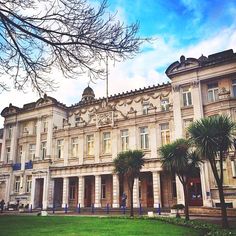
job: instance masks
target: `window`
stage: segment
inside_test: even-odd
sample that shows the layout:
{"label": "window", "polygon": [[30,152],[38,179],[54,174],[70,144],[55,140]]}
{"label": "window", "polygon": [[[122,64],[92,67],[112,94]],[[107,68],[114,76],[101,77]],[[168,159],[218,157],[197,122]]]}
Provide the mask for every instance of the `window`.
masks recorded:
{"label": "window", "polygon": [[142,114],[144,115],[148,114],[149,103],[147,102],[143,102],[142,107]]}
{"label": "window", "polygon": [[183,88],[182,89],[183,102],[183,106],[188,106],[192,105],[192,102],[191,91],[190,87],[185,87]]}
{"label": "window", "polygon": [[42,132],[46,133],[48,130],[48,123],[45,117],[42,121]]}
{"label": "window", "polygon": [[34,160],[35,158],[36,144],[29,144],[29,160]]}
{"label": "window", "polygon": [[218,100],[219,99],[218,92],[219,94],[218,83],[211,83],[213,84],[208,84],[208,102],[213,102]]}
{"label": "window", "polygon": [[62,158],[62,152],[63,146],[62,148],[63,142],[63,140],[57,140],[57,158]]}
{"label": "window", "polygon": [[162,99],[161,100],[161,111],[169,111],[169,98],[164,98]]}
{"label": "window", "polygon": [[32,176],[27,176],[26,181],[26,192],[29,193],[31,192],[32,182]]}
{"label": "window", "polygon": [[41,158],[43,161],[46,157],[46,141],[42,142],[41,143]]}
{"label": "window", "polygon": [[169,127],[169,123],[163,123],[165,124],[160,124],[161,134],[161,143],[162,145],[169,144],[170,142],[170,134]]}
{"label": "window", "polygon": [[106,198],[106,183],[105,178],[102,178],[101,183],[101,198],[104,199]]}
{"label": "window", "polygon": [[72,137],[71,142],[72,148],[71,146],[72,150],[72,157],[77,157],[78,153],[78,138],[73,138]]}
{"label": "window", "polygon": [[141,149],[148,149],[149,147],[148,131],[148,128],[146,127],[141,127],[140,130],[140,145]]}
{"label": "window", "polygon": [[190,125],[193,121],[193,119],[191,118],[189,119],[185,119],[184,122],[184,135],[186,139],[189,138],[189,134],[188,130],[187,130]]}
{"label": "window", "polygon": [[129,140],[129,138],[128,129],[124,129],[126,130],[121,130],[121,147],[122,151],[124,151],[128,150]]}
{"label": "window", "polygon": [[9,125],[7,132],[7,138],[10,139],[11,139],[12,135],[12,131],[13,129],[12,125]]}
{"label": "window", "polygon": [[15,186],[14,187],[16,188],[14,189],[16,193],[19,193],[20,185],[20,176],[16,176],[15,179]]}
{"label": "window", "polygon": [[69,200],[75,200],[76,198],[76,180],[75,182],[72,178],[72,180],[70,180],[69,187]]}
{"label": "window", "polygon": [[87,135],[87,154],[92,156],[93,154],[94,156],[94,135]]}
{"label": "window", "polygon": [[8,163],[10,159],[10,154],[11,150],[10,147],[6,147],[6,162]]}
{"label": "window", "polygon": [[233,80],[232,81],[232,86],[233,92],[233,96],[236,97],[236,79],[235,79]]}
{"label": "window", "polygon": [[175,173],[174,175],[173,173],[171,177],[172,179],[172,197],[176,198],[177,196],[176,181]]}
{"label": "window", "polygon": [[104,132],[103,135],[103,153],[106,154],[107,154],[111,153],[111,133],[109,132]]}

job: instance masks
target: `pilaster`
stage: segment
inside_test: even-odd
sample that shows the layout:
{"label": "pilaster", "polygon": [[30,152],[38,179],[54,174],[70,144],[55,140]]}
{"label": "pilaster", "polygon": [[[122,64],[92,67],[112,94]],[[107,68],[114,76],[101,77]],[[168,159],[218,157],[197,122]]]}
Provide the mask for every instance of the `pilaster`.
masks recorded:
{"label": "pilaster", "polygon": [[51,158],[52,152],[52,143],[53,127],[53,116],[50,116],[48,120],[48,124],[47,139],[47,147],[46,156],[47,158]]}
{"label": "pilaster", "polygon": [[1,157],[1,162],[4,162],[5,158],[6,150],[6,130],[7,132],[6,127],[4,127],[3,134],[2,144]]}
{"label": "pilaster", "polygon": [[133,192],[133,206],[137,208],[139,207],[139,179],[137,178],[136,177],[134,181]]}
{"label": "pilaster", "polygon": [[41,118],[38,118],[37,123],[37,128],[36,133],[37,131],[36,136],[36,144],[35,157],[36,159],[40,159],[40,154],[41,138]]}

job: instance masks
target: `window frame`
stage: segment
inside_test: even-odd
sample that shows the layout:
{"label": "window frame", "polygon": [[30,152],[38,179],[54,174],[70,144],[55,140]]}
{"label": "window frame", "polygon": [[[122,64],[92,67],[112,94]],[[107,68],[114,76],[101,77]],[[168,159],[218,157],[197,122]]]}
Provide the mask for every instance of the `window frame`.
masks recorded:
{"label": "window frame", "polygon": [[77,157],[78,155],[78,137],[72,137],[71,140],[71,157]]}
{"label": "window frame", "polygon": [[42,141],[41,144],[40,150],[41,149],[40,151],[42,152],[40,154],[41,160],[45,160],[46,159],[47,151],[47,142],[46,141]]}
{"label": "window frame", "polygon": [[[148,130],[149,131],[147,126],[143,126],[145,127],[141,127],[139,128],[140,134],[140,148],[143,150],[148,150],[149,148],[149,134]],[[144,132],[141,131],[143,130]]]}
{"label": "window frame", "polygon": [[19,176],[15,176],[14,187],[14,191],[15,193],[19,193],[21,181],[21,177]]}
{"label": "window frame", "polygon": [[[94,156],[94,150],[95,152],[94,147],[94,134],[88,134],[86,137],[87,155],[90,156]],[[90,138],[91,136],[91,140]]]}
{"label": "window frame", "polygon": [[[162,123],[160,124],[161,140],[161,144],[162,146],[170,143],[170,129],[169,124],[167,121],[166,123]],[[168,128],[165,128],[166,127]]]}
{"label": "window frame", "polygon": [[[112,151],[111,146],[111,132],[109,131],[105,131],[107,132],[103,132],[102,136],[103,144],[102,151],[103,149],[103,154],[111,154]],[[108,135],[108,137],[104,137],[107,135]]]}
{"label": "window frame", "polygon": [[32,188],[32,175],[27,175],[26,178],[26,193],[30,193]]}
{"label": "window frame", "polygon": [[183,87],[182,90],[182,98],[183,102],[182,103],[183,107],[185,107],[192,106],[193,104],[192,98],[191,87],[189,86],[185,86],[187,87]]}
{"label": "window frame", "polygon": [[[215,83],[211,83],[207,84],[207,101],[210,102],[215,102],[219,100],[219,89],[218,82],[213,82]],[[210,94],[212,94],[212,98],[210,99],[209,93]]]}
{"label": "window frame", "polygon": [[[32,143],[30,143],[29,146],[29,160],[34,160],[35,159],[36,149],[36,144]],[[34,146],[34,149],[31,147]]]}
{"label": "window frame", "polygon": [[62,159],[63,157],[63,139],[58,139],[57,142],[57,147],[56,152],[57,150],[56,156],[58,159]]}
{"label": "window frame", "polygon": [[124,129],[120,131],[121,133],[121,150],[123,151],[127,151],[129,148],[129,131],[128,129]]}

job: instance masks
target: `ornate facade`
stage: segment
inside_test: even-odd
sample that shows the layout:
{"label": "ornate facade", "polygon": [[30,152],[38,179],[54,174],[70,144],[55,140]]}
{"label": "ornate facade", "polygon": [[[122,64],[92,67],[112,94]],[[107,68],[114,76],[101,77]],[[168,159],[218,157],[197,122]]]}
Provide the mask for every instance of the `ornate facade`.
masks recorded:
{"label": "ornate facade", "polygon": [[[2,111],[1,115],[5,118],[2,145],[0,168],[0,198],[10,203],[19,200],[21,204],[30,204],[33,208],[66,207],[77,207],[78,203],[82,207],[89,207],[93,204],[97,207],[104,207],[108,204],[114,208],[120,207],[122,192],[128,192],[126,183],[121,184],[118,177],[114,174],[112,162],[119,152],[130,149],[142,149],[145,153],[145,163],[140,178],[135,180],[134,189],[134,206],[138,207],[140,203],[145,207],[170,207],[176,203],[183,203],[183,192],[180,182],[176,177],[166,173],[162,169],[158,149],[162,145],[181,137],[188,137],[186,129],[191,122],[202,117],[220,114],[228,114],[236,121],[236,54],[231,49],[206,57],[202,56],[198,59],[181,56],[180,60],[171,64],[166,71],[167,76],[171,79],[171,83],[159,85],[115,95],[108,98],[96,99],[93,91],[89,86],[84,90],[81,101],[75,105],[67,106],[46,95],[35,102],[25,104],[22,108],[16,107],[11,104]],[[189,183],[189,200],[191,206],[215,206],[219,203],[218,194],[212,173],[207,162],[201,165],[199,177],[193,177]],[[226,202],[232,207],[236,207],[236,160],[233,150],[224,162],[225,177],[224,181]]]}

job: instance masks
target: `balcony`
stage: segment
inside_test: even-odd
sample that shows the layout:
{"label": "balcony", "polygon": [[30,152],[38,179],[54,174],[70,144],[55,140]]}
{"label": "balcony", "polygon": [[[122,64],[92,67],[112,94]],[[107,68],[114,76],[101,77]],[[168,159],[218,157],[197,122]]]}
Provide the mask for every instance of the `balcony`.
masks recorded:
{"label": "balcony", "polygon": [[12,165],[13,171],[21,170],[21,163],[16,163]]}
{"label": "balcony", "polygon": [[25,163],[25,169],[33,169],[33,163],[30,159],[30,161]]}

